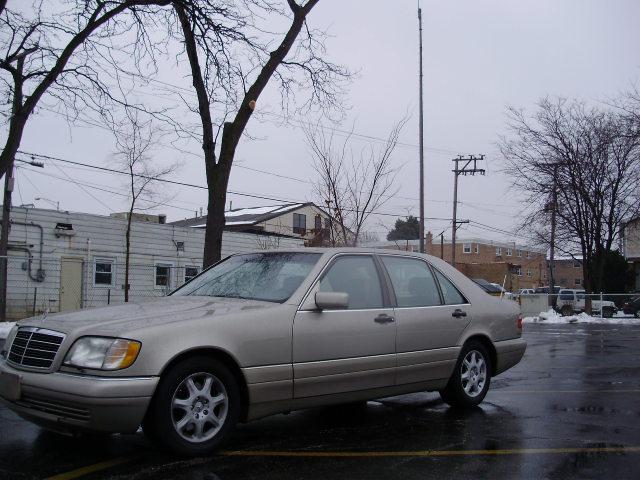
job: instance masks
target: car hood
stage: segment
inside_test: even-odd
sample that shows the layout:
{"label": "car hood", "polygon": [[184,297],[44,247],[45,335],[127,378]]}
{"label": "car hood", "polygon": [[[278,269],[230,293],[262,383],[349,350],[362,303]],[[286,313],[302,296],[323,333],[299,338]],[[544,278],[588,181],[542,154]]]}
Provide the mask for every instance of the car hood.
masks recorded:
{"label": "car hood", "polygon": [[68,333],[82,333],[86,331],[92,334],[109,334],[149,327],[181,322],[206,317],[219,317],[233,314],[248,310],[277,307],[279,303],[242,299],[198,296],[171,296],[119,305],[44,315],[23,320],[19,322],[19,326],[33,326]]}

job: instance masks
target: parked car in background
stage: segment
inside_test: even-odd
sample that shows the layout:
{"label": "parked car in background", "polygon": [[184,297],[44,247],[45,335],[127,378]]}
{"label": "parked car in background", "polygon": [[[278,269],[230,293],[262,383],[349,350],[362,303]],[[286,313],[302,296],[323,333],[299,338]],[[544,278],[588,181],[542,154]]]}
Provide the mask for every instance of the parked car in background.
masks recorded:
{"label": "parked car in background", "polygon": [[[550,293],[550,291],[549,286],[542,286],[544,287],[539,287],[535,288],[534,293],[539,294],[546,294]],[[560,290],[566,288],[562,286],[555,286],[552,293],[557,294],[558,294]]]}
{"label": "parked car in background", "polygon": [[535,289],[531,288],[525,288],[519,290],[518,295],[528,295],[535,294]]}
{"label": "parked car in background", "polygon": [[[573,289],[562,289],[559,292],[556,308],[563,316],[567,316],[586,311],[586,294],[585,290]],[[596,299],[591,299],[591,311],[585,313],[600,315],[605,318],[611,318],[618,310],[614,302]]]}
{"label": "parked car in background", "polygon": [[53,430],[135,433],[141,424],[147,436],[183,455],[204,455],[214,450],[237,423],[302,408],[378,398],[421,391],[438,391],[445,402],[456,407],[474,407],[484,399],[492,378],[520,362],[527,344],[521,337],[522,321],[517,303],[491,297],[460,272],[438,258],[420,254],[348,248],[260,252],[233,255],[214,265],[168,296],[152,301],[58,314],[22,321],[11,331],[0,358],[0,398],[19,415]]}
{"label": "parked car in background", "polygon": [[479,278],[475,278],[471,280],[476,283],[479,287],[487,293],[493,296],[497,296],[498,297],[502,295],[502,288],[498,287],[496,284],[488,282],[487,280]]}
{"label": "parked car in background", "polygon": [[638,318],[640,318],[640,297],[636,297],[636,298],[624,303],[622,308],[623,312],[627,315],[633,315]]}

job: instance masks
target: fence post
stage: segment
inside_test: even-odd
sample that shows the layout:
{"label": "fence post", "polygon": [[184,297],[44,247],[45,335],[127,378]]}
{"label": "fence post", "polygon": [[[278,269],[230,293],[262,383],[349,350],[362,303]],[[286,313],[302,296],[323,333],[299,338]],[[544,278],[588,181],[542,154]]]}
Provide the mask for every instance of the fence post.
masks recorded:
{"label": "fence post", "polygon": [[600,303],[601,307],[600,312],[600,318],[603,318],[603,303],[602,305],[603,297],[603,293],[601,290],[600,295]]}
{"label": "fence post", "polygon": [[110,303],[111,291],[110,287],[107,291],[107,302],[108,306]]}

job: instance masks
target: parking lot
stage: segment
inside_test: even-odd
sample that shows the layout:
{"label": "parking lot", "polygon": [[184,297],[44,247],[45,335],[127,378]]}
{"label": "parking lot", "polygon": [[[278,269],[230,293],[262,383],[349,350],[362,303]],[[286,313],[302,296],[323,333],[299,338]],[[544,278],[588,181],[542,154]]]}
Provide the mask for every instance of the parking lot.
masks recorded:
{"label": "parking lot", "polygon": [[449,409],[435,393],[413,394],[360,404],[315,409],[271,417],[239,427],[218,456],[184,460],[156,451],[141,434],[128,436],[70,438],[44,432],[0,406],[0,477],[5,478],[177,478],[214,479],[253,478],[405,478],[638,478],[640,474],[640,371],[639,364],[640,326],[604,325],[526,325],[525,336],[529,344],[525,358],[517,367],[496,378],[484,403],[473,411],[462,412]]}

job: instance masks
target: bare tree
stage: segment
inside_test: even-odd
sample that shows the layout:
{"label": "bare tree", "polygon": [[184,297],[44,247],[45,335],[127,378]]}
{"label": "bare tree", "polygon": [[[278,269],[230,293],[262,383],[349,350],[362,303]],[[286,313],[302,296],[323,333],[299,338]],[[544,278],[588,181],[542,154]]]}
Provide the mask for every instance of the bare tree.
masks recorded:
{"label": "bare tree", "polygon": [[[544,244],[548,244],[549,214],[555,210],[558,220],[556,248],[569,255],[579,252],[582,257],[584,286],[589,292],[601,289],[605,253],[611,252],[623,221],[640,212],[640,124],[628,116],[611,109],[588,107],[584,102],[545,98],[539,102],[537,112],[530,118],[522,111],[510,107],[508,125],[509,135],[501,138],[499,144],[505,160],[504,171],[510,176],[514,188],[528,206],[524,213],[523,226]],[[555,190],[557,199],[554,205],[550,200]]]}
{"label": "bare tree", "polygon": [[352,134],[348,134],[342,142],[336,142],[334,130],[325,128],[318,123],[315,127],[305,127],[305,135],[313,160],[313,166],[317,174],[315,185],[316,193],[324,203],[328,201],[334,217],[332,229],[332,244],[338,245],[356,246],[363,232],[363,227],[370,216],[376,212],[395,194],[394,183],[398,170],[391,162],[392,155],[397,145],[399,136],[409,117],[405,117],[392,127],[386,141],[378,147],[372,145],[355,154],[351,148]]}
{"label": "bare tree", "polygon": [[[8,171],[19,148],[26,123],[46,94],[59,101],[63,97],[70,105],[87,92],[81,86],[84,81],[95,86],[99,84],[97,72],[93,65],[98,43],[89,40],[97,32],[104,38],[112,38],[127,32],[131,26],[131,22],[119,22],[118,18],[125,13],[135,13],[136,9],[153,5],[168,5],[171,0],[72,0],[54,5],[48,3],[46,13],[43,1],[34,1],[32,10],[28,13],[7,8],[0,8],[0,92],[7,100],[10,110],[2,112],[8,124],[5,144],[0,155],[0,178]],[[77,62],[71,62],[72,56],[82,54]]]}
{"label": "bare tree", "polygon": [[[153,208],[163,204],[169,199],[164,189],[158,188],[157,181],[169,176],[177,170],[179,166],[177,162],[164,166],[159,166],[157,161],[153,157],[153,148],[161,132],[154,125],[151,119],[144,120],[138,111],[130,109],[125,109],[125,119],[112,125],[116,145],[114,155],[117,163],[126,170],[129,175],[127,187],[129,191],[129,206],[127,214],[127,223],[125,235],[125,268],[124,301],[129,302],[130,278],[130,252],[132,223],[134,212]],[[140,206],[138,202],[144,202],[147,206]]]}
{"label": "bare tree", "polygon": [[[303,104],[308,107],[312,105],[333,106],[338,105],[339,81],[348,78],[349,71],[323,60],[322,33],[311,29],[306,22],[309,14],[319,0],[308,0],[300,4],[293,0],[287,0],[284,7],[260,0],[246,0],[237,4],[232,2],[222,4],[212,0],[197,2],[174,1],[173,6],[180,36],[190,67],[193,87],[197,96],[197,108],[192,110],[199,115],[201,130],[198,140],[202,145],[208,189],[207,218],[205,236],[204,266],[220,260],[227,188],[237,146],[256,107],[256,103],[271,79],[275,77],[280,90],[283,105],[287,111],[293,92],[307,85],[310,96]],[[258,24],[259,20],[275,17],[289,22],[284,35],[270,34],[267,27]]]}

